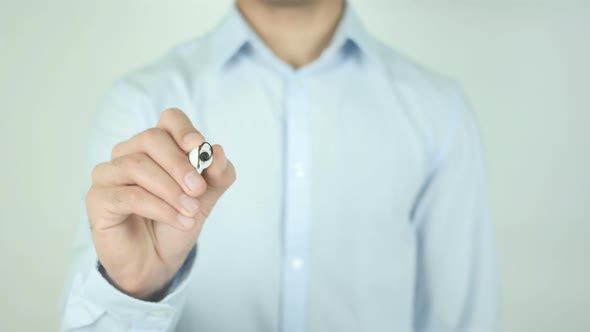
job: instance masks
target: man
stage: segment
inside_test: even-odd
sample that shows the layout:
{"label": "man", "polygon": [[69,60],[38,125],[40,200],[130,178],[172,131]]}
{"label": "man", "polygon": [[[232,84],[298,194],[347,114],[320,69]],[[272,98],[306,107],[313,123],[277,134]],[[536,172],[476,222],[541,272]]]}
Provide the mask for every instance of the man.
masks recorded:
{"label": "man", "polygon": [[[64,298],[62,328],[73,331],[412,331],[494,331],[496,324],[496,269],[485,187],[485,171],[475,122],[462,93],[454,82],[418,65],[373,39],[364,30],[350,5],[340,0],[239,0],[220,26],[206,36],[177,47],[156,62],[120,79],[103,100],[92,127],[88,149],[92,183],[86,197],[86,206],[75,244],[75,257]],[[213,143],[213,164],[200,174],[191,166],[186,154],[206,141]]]}

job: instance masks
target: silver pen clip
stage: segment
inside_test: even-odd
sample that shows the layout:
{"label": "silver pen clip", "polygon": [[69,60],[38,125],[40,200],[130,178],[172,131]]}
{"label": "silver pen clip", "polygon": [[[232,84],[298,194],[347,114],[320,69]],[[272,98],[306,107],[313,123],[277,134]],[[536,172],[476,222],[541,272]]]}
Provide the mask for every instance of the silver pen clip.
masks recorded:
{"label": "silver pen clip", "polygon": [[213,163],[213,150],[211,144],[207,142],[203,142],[200,146],[192,150],[189,154],[189,161],[197,171],[200,174]]}

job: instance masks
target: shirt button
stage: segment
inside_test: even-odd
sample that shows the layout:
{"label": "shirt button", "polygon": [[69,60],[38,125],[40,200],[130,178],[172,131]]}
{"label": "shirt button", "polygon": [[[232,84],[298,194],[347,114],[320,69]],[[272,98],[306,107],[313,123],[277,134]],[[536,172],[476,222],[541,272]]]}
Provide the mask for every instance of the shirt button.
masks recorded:
{"label": "shirt button", "polygon": [[291,267],[295,270],[300,270],[303,266],[303,261],[301,258],[297,257],[296,257],[291,260]]}
{"label": "shirt button", "polygon": [[305,169],[303,163],[299,162],[294,164],[292,169],[294,174],[298,177],[304,177],[305,175]]}

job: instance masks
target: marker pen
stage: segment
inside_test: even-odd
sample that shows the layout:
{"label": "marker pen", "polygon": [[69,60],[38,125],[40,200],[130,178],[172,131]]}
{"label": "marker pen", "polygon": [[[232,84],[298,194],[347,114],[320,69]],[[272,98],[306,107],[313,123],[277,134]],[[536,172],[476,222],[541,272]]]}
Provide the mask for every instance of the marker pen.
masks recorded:
{"label": "marker pen", "polygon": [[189,154],[189,161],[197,171],[200,174],[213,163],[213,150],[211,144],[207,142],[203,142],[200,146],[192,150]]}

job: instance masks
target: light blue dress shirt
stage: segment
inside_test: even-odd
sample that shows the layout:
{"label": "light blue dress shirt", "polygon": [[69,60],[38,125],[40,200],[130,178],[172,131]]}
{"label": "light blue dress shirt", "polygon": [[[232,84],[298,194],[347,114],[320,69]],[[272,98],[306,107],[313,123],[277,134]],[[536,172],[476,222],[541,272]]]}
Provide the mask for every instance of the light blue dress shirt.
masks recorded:
{"label": "light blue dress shirt", "polygon": [[480,137],[468,102],[455,81],[429,70],[375,40],[364,30],[349,4],[329,48],[314,62],[296,71],[280,60],[256,36],[235,7],[212,33],[178,46],[153,63],[118,79],[103,99],[92,124],[88,150],[88,175],[96,164],[109,160],[113,145],[157,124],[160,113],[169,106],[183,109],[209,142],[222,144],[237,170],[237,181],[219,201],[199,237],[197,255],[190,255],[165,298],[158,302],[139,301],[116,290],[100,275],[84,208],[74,247],[74,259],[63,297],[62,328],[73,331],[280,331],[284,332],[369,331],[494,331],[497,319],[497,273]]}

